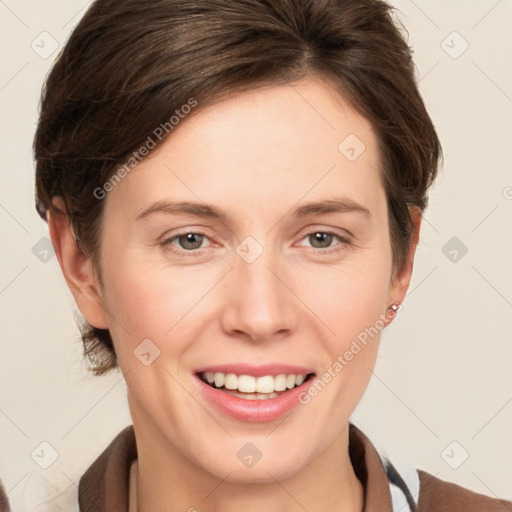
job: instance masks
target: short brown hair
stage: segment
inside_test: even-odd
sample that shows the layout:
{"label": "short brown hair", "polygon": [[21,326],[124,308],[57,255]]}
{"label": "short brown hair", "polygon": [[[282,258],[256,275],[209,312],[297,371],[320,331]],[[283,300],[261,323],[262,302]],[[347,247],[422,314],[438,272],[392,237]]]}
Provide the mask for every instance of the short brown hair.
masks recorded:
{"label": "short brown hair", "polygon": [[[394,16],[393,8],[378,0],[96,0],[84,15],[56,60],[43,88],[39,121],[34,141],[36,168],[36,208],[44,219],[54,196],[62,196],[74,231],[83,251],[90,257],[101,280],[98,256],[101,242],[103,201],[93,192],[112,176],[118,166],[159,126],[192,97],[198,102],[198,109],[212,104],[227,95],[262,86],[286,84],[315,74],[326,80],[361,114],[370,121],[376,132],[382,157],[381,172],[387,198],[394,273],[405,265],[413,231],[410,207],[426,208],[427,191],[434,180],[442,154],[439,140],[418,89],[412,55],[401,25]],[[85,354],[89,356],[94,374],[102,374],[118,366],[110,332],[84,323],[81,328]]]}

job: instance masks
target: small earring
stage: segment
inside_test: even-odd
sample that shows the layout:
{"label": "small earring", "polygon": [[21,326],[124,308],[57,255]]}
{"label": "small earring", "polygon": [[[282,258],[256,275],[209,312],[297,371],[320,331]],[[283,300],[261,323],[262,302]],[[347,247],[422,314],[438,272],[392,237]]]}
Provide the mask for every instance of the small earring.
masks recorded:
{"label": "small earring", "polygon": [[388,307],[388,311],[392,310],[394,314],[395,313],[399,310],[401,305],[399,303],[395,303]]}

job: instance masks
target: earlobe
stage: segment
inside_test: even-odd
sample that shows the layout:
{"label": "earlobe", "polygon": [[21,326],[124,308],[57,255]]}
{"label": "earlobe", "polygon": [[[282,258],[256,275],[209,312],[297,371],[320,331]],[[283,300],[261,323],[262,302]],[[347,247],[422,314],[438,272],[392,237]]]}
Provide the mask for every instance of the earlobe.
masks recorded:
{"label": "earlobe", "polygon": [[414,259],[417,246],[419,239],[422,217],[422,213],[419,207],[411,207],[410,212],[414,230],[412,235],[407,257],[407,260],[404,266],[401,270],[398,275],[394,276],[390,289],[389,298],[389,303],[402,304],[410,284],[413,268]]}
{"label": "earlobe", "polygon": [[94,327],[108,329],[108,324],[103,303],[103,299],[99,285],[95,276],[91,260],[85,255],[77,241],[62,198],[56,197],[52,200],[56,208],[48,211],[48,223],[51,240],[59,263],[65,279],[74,297],[76,303],[85,320]]}

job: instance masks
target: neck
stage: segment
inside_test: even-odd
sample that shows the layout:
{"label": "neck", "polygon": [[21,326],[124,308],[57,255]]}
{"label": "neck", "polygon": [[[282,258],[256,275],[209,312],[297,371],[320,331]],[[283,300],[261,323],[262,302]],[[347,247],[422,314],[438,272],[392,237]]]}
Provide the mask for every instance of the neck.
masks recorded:
{"label": "neck", "polygon": [[188,461],[164,439],[155,437],[156,431],[143,436],[136,428],[138,460],[132,467],[130,493],[130,512],[183,512],[212,512],[219,509],[225,512],[276,510],[287,512],[359,512],[363,511],[364,489],[354,472],[348,453],[348,424],[334,444],[326,449],[318,458],[298,472],[280,481],[270,476],[267,482],[231,482],[228,474],[225,479],[217,478]]}

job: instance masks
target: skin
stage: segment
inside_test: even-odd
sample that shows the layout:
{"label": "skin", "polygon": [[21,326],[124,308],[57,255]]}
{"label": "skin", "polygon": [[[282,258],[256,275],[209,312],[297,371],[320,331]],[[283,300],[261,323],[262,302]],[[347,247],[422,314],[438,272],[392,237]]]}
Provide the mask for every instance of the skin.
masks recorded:
{"label": "skin", "polygon": [[[318,377],[329,368],[364,328],[371,327],[392,303],[401,303],[409,285],[421,218],[414,212],[415,231],[406,267],[394,278],[386,201],[379,173],[380,157],[371,124],[354,110],[322,79],[311,77],[295,84],[253,90],[227,98],[216,105],[200,109],[180,123],[163,145],[145,159],[106,196],[100,264],[105,283],[101,290],[90,261],[79,253],[66,215],[54,213],[49,216],[50,234],[65,277],[82,314],[91,325],[110,329],[126,383],[139,454],[137,476],[138,510],[181,511],[194,507],[200,511],[361,511],[364,491],[352,468],[348,452],[349,418],[367,387],[377,355],[380,335],[373,338],[309,404],[296,407],[286,418],[270,422],[251,423],[235,420],[218,411],[200,392],[193,370],[205,365],[237,362],[294,364],[314,368]],[[153,203],[164,199],[202,202],[214,205],[226,212],[227,221],[158,212],[136,221],[136,215]],[[357,211],[325,213],[303,218],[293,217],[293,210],[304,203],[336,198],[347,198],[369,209],[369,216]],[[337,149],[348,134],[356,134],[367,148],[353,163]],[[238,255],[235,248],[249,235],[263,247],[263,253],[251,264]],[[162,351],[150,366],[142,365],[133,352],[148,337]],[[263,456],[251,469],[242,465],[235,454],[247,442],[254,443]],[[183,231],[204,233],[192,250],[186,240],[164,241]],[[347,245],[334,237],[319,243],[313,235],[317,232],[332,232],[349,240]]]}

